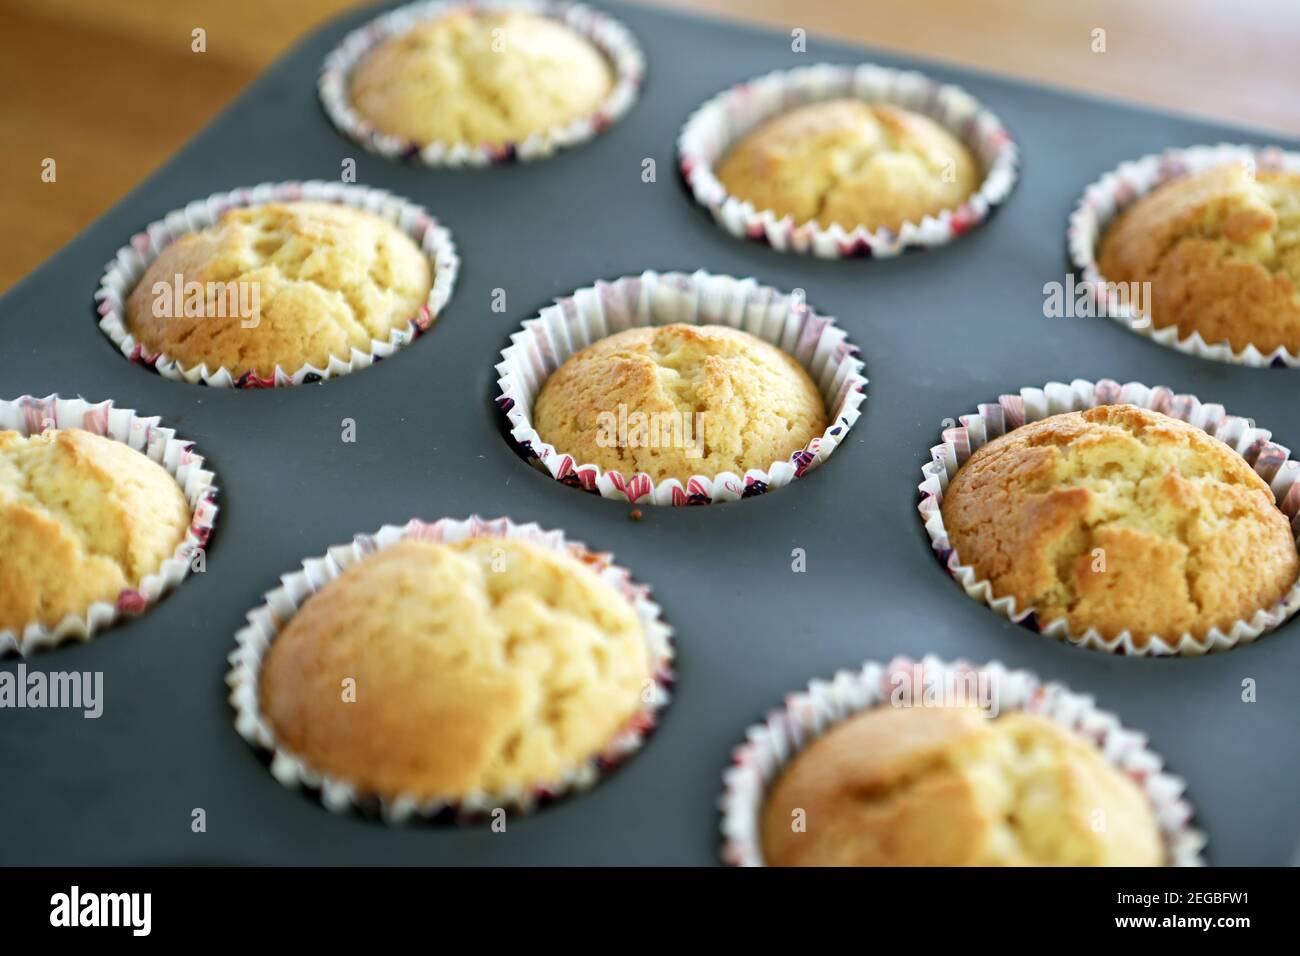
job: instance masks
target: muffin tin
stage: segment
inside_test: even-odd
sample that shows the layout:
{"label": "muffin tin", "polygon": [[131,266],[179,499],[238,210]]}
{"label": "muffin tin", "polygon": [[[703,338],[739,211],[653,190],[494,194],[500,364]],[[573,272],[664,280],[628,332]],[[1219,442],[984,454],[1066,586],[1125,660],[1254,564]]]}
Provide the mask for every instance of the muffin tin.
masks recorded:
{"label": "muffin tin", "polygon": [[[987,612],[947,579],[916,516],[918,470],[952,413],[1033,382],[1087,380],[1160,382],[1255,419],[1281,446],[1296,447],[1296,372],[1207,362],[1140,339],[1109,319],[1044,318],[1043,283],[1066,281],[1065,223],[1082,188],[1122,161],[1177,146],[1228,141],[1297,148],[1293,142],[811,39],[806,54],[792,53],[789,32],[768,31],[604,3],[634,33],[647,55],[646,85],[631,112],[597,138],[543,161],[475,170],[431,170],[374,156],[339,135],[322,111],[314,84],[326,54],[375,11],[351,14],[307,38],[154,176],[0,301],[0,394],[79,395],[157,414],[200,447],[221,479],[221,516],[203,571],[135,621],[23,662],[30,671],[103,671],[105,707],[98,721],[66,709],[0,712],[0,766],[23,784],[0,795],[0,863],[167,863],[298,864],[719,863],[722,774],[746,728],[813,678],[899,655],[999,662],[1067,685],[1142,734],[1187,785],[1211,864],[1285,864],[1294,858],[1300,833],[1300,714],[1291,680],[1300,672],[1300,639],[1294,619],[1256,643],[1201,657],[1154,659],[1102,654],[1056,642]],[[234,728],[223,675],[246,611],[306,557],[381,525],[475,514],[536,522],[606,552],[650,588],[676,635],[674,702],[641,752],[590,790],[494,828],[387,824],[359,815],[325,813],[310,795],[284,789]],[[557,296],[643,269],[734,275],[805,294],[860,347],[872,384],[860,418],[830,460],[792,485],[748,500],[703,508],[641,507],[568,488],[516,457],[495,402],[498,359],[512,332]],[[419,203],[454,233],[462,262],[455,296],[429,332],[372,368],[320,384],[261,391],[206,388],[168,380],[123,360],[96,326],[93,294],[107,260],[144,225],[200,196],[264,181],[335,179],[351,157],[359,182]],[[679,128],[703,101],[749,76],[820,61],[914,68],[967,90],[1000,116],[1020,146],[1021,181],[988,222],[944,247],[888,260],[829,261],[789,255],[726,235],[692,199],[675,169]]]}

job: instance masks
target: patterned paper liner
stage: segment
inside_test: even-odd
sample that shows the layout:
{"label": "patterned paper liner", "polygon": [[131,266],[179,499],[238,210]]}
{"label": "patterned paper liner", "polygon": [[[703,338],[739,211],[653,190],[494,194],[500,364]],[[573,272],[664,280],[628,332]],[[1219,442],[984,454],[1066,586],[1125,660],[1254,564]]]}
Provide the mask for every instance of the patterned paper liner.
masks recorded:
{"label": "patterned paper liner", "polygon": [[[541,529],[536,523],[517,524],[505,517],[488,520],[475,515],[465,520],[442,519],[429,523],[413,518],[405,526],[387,525],[372,535],[357,535],[351,543],[330,548],[326,555],[304,561],[300,570],[283,576],[279,587],[267,592],[263,603],[247,614],[248,624],[236,634],[237,647],[228,657],[232,666],[226,677],[237,732],[251,744],[272,755],[270,771],[285,787],[316,790],[323,805],[335,813],[355,810],[381,816],[388,824],[450,815],[459,823],[473,822],[499,807],[527,813],[564,795],[590,788],[604,775],[638,750],[657,723],[659,712],[668,704],[673,676],[672,630],[662,619],[660,606],[650,598],[649,587],[635,582],[625,568],[614,563],[610,554],[593,552],[580,542],[567,541],[562,531]],[[576,557],[621,592],[634,607],[642,626],[654,682],[638,711],[603,751],[558,779],[496,793],[476,793],[463,798],[427,798],[411,795],[382,795],[363,791],[351,782],[312,769],[305,760],[280,745],[260,708],[258,683],[264,656],[277,635],[310,596],[358,561],[405,538],[448,543],[479,536],[517,539]]]}
{"label": "patterned paper liner", "polygon": [[1107,280],[1102,276],[1096,258],[1097,247],[1108,225],[1120,211],[1158,186],[1191,173],[1234,162],[1246,162],[1252,169],[1300,172],[1300,153],[1283,151],[1278,148],[1221,144],[1168,150],[1161,154],[1153,154],[1122,164],[1086,188],[1069,219],[1067,241],[1071,262],[1082,278],[1083,287],[1097,315],[1109,317],[1135,333],[1183,353],[1217,361],[1251,367],[1300,367],[1300,357],[1280,346],[1266,354],[1252,345],[1235,352],[1228,342],[1207,343],[1197,331],[1180,339],[1177,326],[1155,327],[1150,314],[1144,315],[1124,297],[1111,297]]}
{"label": "patterned paper liner", "polygon": [[1000,713],[1021,710],[1052,720],[1092,742],[1110,764],[1134,781],[1149,799],[1165,850],[1167,866],[1203,866],[1204,834],[1192,826],[1195,811],[1183,795],[1187,786],[1181,778],[1162,771],[1163,759],[1148,748],[1145,735],[1125,728],[1114,714],[1097,708],[1092,697],[1073,692],[1058,682],[1044,682],[1027,670],[1008,670],[999,661],[980,666],[961,660],[949,663],[930,655],[918,662],[901,656],[884,665],[870,660],[859,670],[841,670],[830,680],[812,680],[804,690],[786,696],[783,706],[746,730],[744,742],[734,749],[732,764],[724,773],[724,786],[720,801],[723,862],[735,866],[764,866],[759,823],[767,790],[795,755],[835,725],[867,709],[892,705],[891,696],[896,679],[909,679],[916,669],[927,675],[985,673]]}
{"label": "patterned paper liner", "polygon": [[[894,70],[870,64],[851,66],[822,64],[769,73],[731,88],[708,100],[691,115],[678,136],[678,165],[697,202],[709,210],[718,224],[732,235],[765,243],[778,250],[827,258],[892,257],[908,250],[944,245],[985,221],[992,209],[1009,195],[1017,179],[1018,147],[998,118],[958,86],[940,84],[918,72]],[[899,231],[835,224],[826,229],[815,222],[796,223],[792,216],[778,217],[774,211],[756,209],[752,203],[729,194],[716,175],[713,167],[737,141],[765,120],[808,103],[844,97],[894,105],[927,116],[951,132],[970,148],[985,174],[979,188],[957,208],[926,217],[919,223],[905,222]]]}
{"label": "patterned paper liner", "polygon": [[1173,642],[1153,635],[1142,648],[1136,645],[1127,629],[1109,641],[1091,627],[1081,635],[1071,634],[1064,618],[1042,625],[1032,607],[1018,608],[1014,596],[996,598],[990,581],[979,578],[973,566],[963,564],[949,542],[941,510],[943,495],[957,469],[987,442],[1024,424],[1057,414],[1111,404],[1131,404],[1163,413],[1197,426],[1238,452],[1271,488],[1279,507],[1290,520],[1293,532],[1300,527],[1300,464],[1291,459],[1289,449],[1271,442],[1271,432],[1255,427],[1253,421],[1227,414],[1222,404],[1204,404],[1196,396],[1175,394],[1171,389],[1102,379],[1095,384],[1078,378],[1069,384],[1050,382],[1043,388],[1023,388],[1018,395],[1001,395],[997,403],[980,405],[974,413],[959,417],[960,425],[944,430],[942,443],[931,448],[932,460],[923,466],[918,509],[939,560],[967,594],[1008,619],[1043,634],[1091,649],[1137,656],[1198,655],[1248,643],[1281,625],[1300,608],[1300,579],[1275,606],[1258,610],[1251,618],[1237,620],[1226,634],[1216,627],[1199,639],[1186,631]]}
{"label": "patterned paper liner", "polygon": [[113,407],[111,399],[93,404],[81,399],[63,399],[56,395],[41,398],[25,395],[12,401],[0,400],[0,431],[13,430],[27,437],[49,429],[80,429],[124,443],[165,468],[182,489],[193,517],[182,541],[156,571],[144,577],[136,587],[122,590],[114,602],[102,601],[90,605],[82,615],[69,614],[52,627],[34,622],[20,631],[0,630],[0,656],[14,652],[23,655],[74,639],[84,641],[123,619],[141,614],[188,575],[195,554],[207,545],[218,511],[213,473],[204,468],[204,457],[195,452],[192,443],[176,436],[175,430],[161,426],[159,417],[142,417],[129,409]]}
{"label": "patterned paper liner", "polygon": [[[450,233],[422,208],[383,190],[363,186],[314,180],[267,183],[215,194],[168,213],[163,219],[152,223],[120,249],[107,267],[95,296],[100,328],[129,360],[153,369],[166,378],[217,387],[260,388],[315,383],[367,367],[407,345],[431,326],[451,297],[460,263]],[[210,371],[206,363],[189,368],[163,353],[151,353],[127,331],[125,301],[159,253],[176,238],[214,224],[227,209],[299,200],[310,200],[337,203],[369,211],[400,227],[421,249],[433,267],[433,283],[425,303],[406,325],[392,331],[387,340],[372,339],[368,353],[354,348],[348,360],[332,354],[325,369],[308,364],[289,373],[277,365],[272,378],[263,378],[250,371],[238,377],[222,366]]]}
{"label": "patterned paper liner", "polygon": [[[500,394],[497,401],[508,420],[512,440],[528,459],[545,468],[556,480],[605,497],[658,505],[695,505],[749,498],[784,486],[825,461],[860,415],[867,383],[857,351],[831,317],[819,315],[799,299],[753,281],[699,272],[693,274],[645,272],[578,290],[541,311],[512,336],[498,366]],[[629,329],[673,323],[724,325],[753,334],[793,356],[808,373],[824,398],[831,422],[822,434],[785,460],[772,463],[767,469],[749,469],[743,477],[727,471],[714,477],[692,476],[684,485],[676,477],[656,483],[646,472],[628,476],[583,462],[545,442],[533,427],[530,411],[546,378],[572,354],[604,337]]]}
{"label": "patterned paper liner", "polygon": [[[392,10],[351,32],[326,58],[317,86],[326,113],[339,131],[372,153],[434,167],[482,166],[513,161],[527,161],[547,157],[558,149],[574,146],[593,138],[622,117],[637,99],[645,74],[645,58],[632,33],[610,15],[580,4],[538,0],[426,0]],[[483,12],[511,9],[526,11],[560,21],[595,45],[613,69],[614,81],[609,94],[594,113],[533,134],[521,141],[497,146],[462,142],[435,142],[425,145],[377,130],[353,108],[348,91],[351,72],[375,45],[420,23],[463,8]]]}

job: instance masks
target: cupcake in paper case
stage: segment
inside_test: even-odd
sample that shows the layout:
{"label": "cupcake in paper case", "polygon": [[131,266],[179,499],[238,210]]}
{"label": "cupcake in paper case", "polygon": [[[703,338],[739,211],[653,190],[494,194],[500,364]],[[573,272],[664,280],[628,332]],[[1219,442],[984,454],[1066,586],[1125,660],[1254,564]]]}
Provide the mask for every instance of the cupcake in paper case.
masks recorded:
{"label": "cupcake in paper case", "polygon": [[1269,148],[1221,145],[1186,148],[1126,163],[1088,187],[1070,219],[1068,241],[1072,260],[1096,311],[1161,344],[1200,357],[1251,366],[1300,366],[1300,154]]}
{"label": "cupcake in paper case", "polygon": [[927,658],[920,662],[903,659],[842,672],[787,698],[784,707],[749,729],[725,776],[722,803],[723,860],[734,865],[803,866],[1151,866],[1200,864],[1204,837],[1191,826],[1192,808],[1182,797],[1184,782],[1167,774],[1140,734],[1124,729],[1113,715],[1096,709],[1091,699],[996,663],[982,667]]}
{"label": "cupcake in paper case", "polygon": [[575,292],[524,324],[502,356],[499,400],[516,446],[558,480],[604,496],[655,504],[694,505],[753,497],[786,484],[824,461],[859,415],[866,383],[856,351],[833,321],[810,310],[799,296],[785,295],[751,281],[705,274],[646,273]]}
{"label": "cupcake in paper case", "polygon": [[[625,469],[648,475],[654,482],[674,478],[685,481],[695,472],[711,479],[723,471],[741,473],[796,454],[827,428],[825,404],[810,376],[791,355],[749,333],[723,326],[676,324],[628,329],[602,339],[569,357],[544,383],[534,406],[533,421],[541,439],[607,471]],[[602,410],[623,409],[623,414],[602,417]]]}
{"label": "cupcake in paper case", "polygon": [[732,235],[764,242],[779,250],[831,258],[862,256],[886,257],[951,241],[979,223],[1008,195],[1016,179],[1017,147],[998,119],[960,88],[939,84],[922,75],[864,64],[854,67],[823,64],[768,74],[723,92],[700,107],[685,124],[678,139],[678,163],[693,196]]}
{"label": "cupcake in paper case", "polygon": [[204,459],[156,418],[144,418],[106,402],[92,404],[81,400],[24,396],[14,401],[0,401],[0,652],[30,653],[73,638],[85,640],[124,617],[140,613],[186,576],[208,539],[217,511],[211,473],[203,468]]}
{"label": "cupcake in paper case", "polygon": [[623,115],[637,98],[644,72],[644,58],[634,38],[622,25],[605,14],[578,4],[532,0],[479,1],[466,3],[422,2],[395,9],[353,32],[327,58],[318,86],[324,108],[338,129],[373,152],[436,166],[457,166],[539,158],[590,139]]}
{"label": "cupcake in paper case", "polygon": [[1300,605],[1295,517],[1300,507],[1299,466],[1252,423],[1168,389],[1081,381],[1003,397],[946,432],[925,470],[920,509],[936,553],[967,592],[1012,619],[1052,636],[1092,648],[1137,655],[1198,654],[1250,641],[1283,623]]}
{"label": "cupcake in paper case", "polygon": [[274,754],[272,770],[285,783],[319,787],[327,807],[377,809],[390,821],[453,811],[466,816],[499,809],[529,810],[540,800],[593,784],[600,774],[639,746],[665,702],[671,676],[669,634],[647,592],[610,561],[537,526],[475,519],[387,527],[304,565],[249,616],[228,676],[240,734]]}
{"label": "cupcake in paper case", "polygon": [[311,182],[270,184],[209,197],[154,223],[111,262],[98,293],[100,325],[125,355],[170,377],[213,385],[259,387],[316,382],[373,364],[428,329],[450,296],[459,264],[449,235],[420,208],[381,191],[338,183]]}

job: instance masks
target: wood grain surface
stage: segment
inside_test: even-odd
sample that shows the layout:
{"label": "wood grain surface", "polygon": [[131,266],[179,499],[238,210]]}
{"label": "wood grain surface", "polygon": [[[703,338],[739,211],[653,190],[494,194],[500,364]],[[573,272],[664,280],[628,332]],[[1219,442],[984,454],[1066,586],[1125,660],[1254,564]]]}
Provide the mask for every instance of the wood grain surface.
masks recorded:
{"label": "wood grain surface", "polygon": [[[359,6],[347,0],[0,0],[0,114],[0,291],[6,289],[56,251],[166,159],[297,38],[344,10]],[[813,54],[820,34],[1158,106],[1300,135],[1300,0],[979,0],[656,0],[661,4],[702,14],[808,31]],[[206,34],[206,52],[192,51],[192,30],[202,27]],[[42,163],[55,160],[56,181],[42,181]],[[1105,30],[1105,52],[1094,52],[1094,30]]]}

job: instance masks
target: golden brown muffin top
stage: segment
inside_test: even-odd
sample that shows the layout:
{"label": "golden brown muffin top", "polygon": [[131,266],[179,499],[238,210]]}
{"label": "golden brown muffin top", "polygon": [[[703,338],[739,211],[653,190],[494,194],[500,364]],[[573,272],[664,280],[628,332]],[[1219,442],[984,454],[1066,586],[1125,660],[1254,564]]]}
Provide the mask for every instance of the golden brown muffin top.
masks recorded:
{"label": "golden brown muffin top", "polygon": [[451,544],[406,539],[358,561],[308,599],[272,643],[260,675],[260,704],[280,743],[317,770],[351,782],[367,793],[452,799],[552,782],[602,752],[640,707],[640,697],[651,678],[643,630],[634,607],[613,586],[576,558],[518,540],[478,537]]}
{"label": "golden brown muffin top", "polygon": [[756,336],[725,326],[671,325],[630,329],[602,339],[568,358],[545,382],[533,408],[533,424],[540,437],[562,454],[629,476],[644,471],[656,482],[675,477],[684,483],[694,475],[714,476],[725,471],[741,475],[751,468],[765,469],[798,451],[827,428],[825,404],[813,381],[793,357]]}
{"label": "golden brown muffin top", "polygon": [[1185,632],[1203,638],[1213,626],[1227,632],[1233,623],[1277,602],[1297,579],[1298,558],[1293,535],[1269,488],[1238,453],[1194,425],[1131,405],[1112,405],[1049,417],[1020,427],[980,448],[957,472],[943,498],[941,516],[960,561],[974,567],[979,578],[990,580],[996,596],[1014,596],[1020,609],[1035,607],[1041,625],[1063,617],[1075,637],[1094,627],[1108,640],[1129,629],[1136,647],[1145,646],[1154,634],[1173,644]]}
{"label": "golden brown muffin top", "polygon": [[380,131],[424,145],[435,142],[501,146],[595,113],[613,87],[612,70],[602,53],[582,35],[553,19],[520,10],[489,12],[459,10],[422,23],[377,45],[358,65],[351,78],[351,99],[359,114]]}
{"label": "golden brown muffin top", "polygon": [[1015,711],[990,720],[973,708],[878,707],[841,722],[794,757],[769,792],[762,811],[761,826],[765,863],[775,866],[847,866],[1162,865],[1164,854],[1150,804],[1136,784],[1108,764],[1093,744],[1047,719]]}
{"label": "golden brown muffin top", "polygon": [[157,571],[183,541],[192,516],[181,487],[162,466],[123,443],[79,429],[57,429],[26,437],[15,431],[0,431],[0,631],[38,623],[52,627],[68,614],[83,614],[94,602],[114,602],[123,590],[137,587],[144,577]]}
{"label": "golden brown muffin top", "polygon": [[[162,250],[130,295],[127,304],[127,328],[151,353],[161,352],[190,368],[206,363],[211,373],[224,366],[236,378],[249,371],[268,379],[277,365],[290,374],[308,364],[324,370],[332,356],[349,362],[353,348],[368,353],[373,339],[383,341],[417,316],[431,289],[431,264],[412,239],[392,223],[367,211],[328,202],[299,201],[230,209],[213,226],[181,236]],[[204,294],[199,314],[185,314],[175,296],[178,274],[182,291],[187,283],[197,283]]]}
{"label": "golden brown muffin top", "polygon": [[954,136],[929,118],[900,108],[852,99],[835,99],[795,108],[764,123],[734,146],[718,167],[718,178],[729,194],[799,223],[813,221],[825,228],[836,222],[848,230],[860,226],[898,231],[904,222],[920,223],[924,217],[959,207],[978,186],[979,169],[969,150]]}
{"label": "golden brown muffin top", "polygon": [[1122,212],[1103,235],[1098,252],[1098,268],[1109,282],[1150,282],[1150,318],[1156,328],[1176,326],[1182,338],[1197,332],[1210,344],[1227,341],[1236,352],[1252,344],[1266,354],[1281,346],[1300,355],[1300,173],[1253,172],[1243,164],[1233,162],[1164,183]]}

